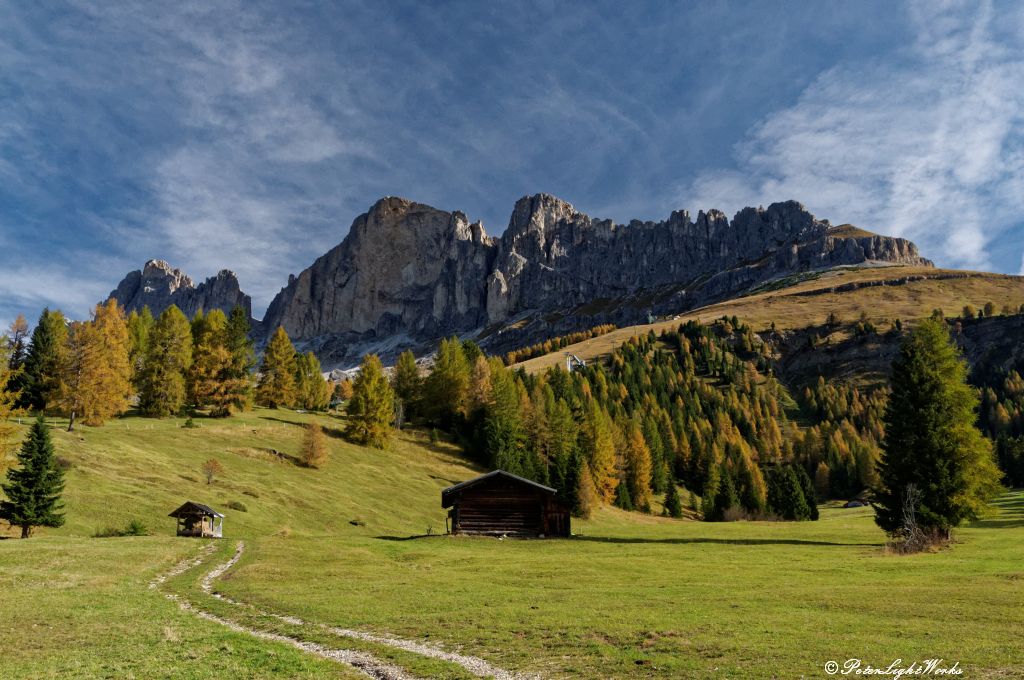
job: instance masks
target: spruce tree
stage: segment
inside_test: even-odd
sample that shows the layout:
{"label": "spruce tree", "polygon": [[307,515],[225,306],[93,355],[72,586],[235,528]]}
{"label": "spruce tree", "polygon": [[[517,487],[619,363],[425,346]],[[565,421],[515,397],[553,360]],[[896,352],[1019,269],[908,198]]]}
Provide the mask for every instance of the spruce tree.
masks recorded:
{"label": "spruce tree", "polygon": [[808,511],[806,518],[816,522],[819,518],[819,513],[817,505],[816,492],[814,483],[802,465],[795,465],[794,471],[800,486]]}
{"label": "spruce tree", "polygon": [[296,351],[283,327],[279,326],[271,337],[264,354],[256,391],[256,400],[258,404],[272,409],[294,405],[296,398],[295,374],[296,370]]}
{"label": "spruce tree", "polygon": [[391,386],[383,372],[383,367],[377,354],[369,354],[364,357],[353,385],[353,395],[347,406],[349,424],[345,431],[345,436],[355,443],[384,449],[391,436],[391,423],[394,416],[394,396]]}
{"label": "spruce tree", "polygon": [[485,411],[484,428],[484,438],[489,466],[494,469],[501,469],[513,474],[529,476],[533,471],[526,461],[525,441],[526,437],[522,415],[520,395],[514,375],[502,365],[499,359],[492,359],[491,374],[491,400]]}
{"label": "spruce tree", "polygon": [[632,511],[636,509],[631,497],[629,490],[629,483],[624,479],[620,479],[618,484],[616,486],[616,495],[614,505],[623,510]]}
{"label": "spruce tree", "polygon": [[239,400],[233,405],[240,410],[247,410],[252,407],[253,393],[253,371],[256,365],[256,358],[253,341],[249,336],[251,329],[248,313],[241,307],[236,305],[229,316],[225,336],[225,344],[232,357],[231,366],[229,373],[230,378],[244,385],[244,392],[239,395]]}
{"label": "spruce tree", "polygon": [[68,332],[66,319],[59,310],[50,311],[47,307],[41,314],[37,325],[32,334],[31,344],[23,366],[23,375],[19,382],[20,395],[19,406],[35,411],[44,411],[55,402],[59,394],[60,380],[67,357],[67,342]]}
{"label": "spruce tree", "polygon": [[989,500],[1000,490],[999,478],[990,443],[975,426],[978,397],[966,381],[967,367],[942,320],[932,319],[922,323],[907,336],[892,369],[892,392],[885,415],[885,437],[879,469],[879,484],[874,492],[876,523],[888,533],[897,534],[905,522],[903,507],[908,496],[916,497],[915,520],[922,531],[940,538],[948,538],[950,530],[964,521],[977,518],[983,513]]}
{"label": "spruce tree", "polygon": [[22,367],[27,357],[28,348],[26,342],[28,336],[29,326],[23,314],[19,314],[11,324],[8,331],[7,341],[9,346],[9,352],[7,358],[9,368],[16,371]]}
{"label": "spruce tree", "polygon": [[0,502],[0,517],[12,525],[21,527],[21,538],[28,538],[36,526],[59,527],[64,523],[63,505],[59,502],[64,485],[62,472],[56,463],[53,446],[48,428],[41,414],[31,428],[18,455],[19,466],[8,471],[7,482],[2,487],[7,499]]}
{"label": "spruce tree", "polygon": [[177,306],[171,305],[159,316],[151,331],[143,372],[139,404],[142,412],[148,416],[165,417],[179,413],[185,405],[187,396],[187,374],[193,360],[193,342],[190,322]]}
{"label": "spruce tree", "polygon": [[668,484],[664,504],[664,514],[670,517],[679,518],[683,515],[680,497],[674,480],[670,480]]}
{"label": "spruce tree", "polygon": [[768,497],[768,503],[769,511],[785,520],[792,521],[810,519],[811,511],[803,492],[799,479],[792,466],[782,465],[769,468]]}
{"label": "spruce tree", "polygon": [[713,498],[710,515],[705,514],[705,521],[726,521],[729,509],[739,507],[739,502],[733,477],[727,466],[721,465],[719,472],[719,480],[716,492]]}

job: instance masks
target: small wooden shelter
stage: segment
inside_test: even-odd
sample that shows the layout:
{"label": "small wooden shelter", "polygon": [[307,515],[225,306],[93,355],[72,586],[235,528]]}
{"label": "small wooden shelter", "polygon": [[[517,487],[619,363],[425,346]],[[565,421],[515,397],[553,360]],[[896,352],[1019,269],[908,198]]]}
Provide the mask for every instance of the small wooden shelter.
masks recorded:
{"label": "small wooden shelter", "polygon": [[216,538],[223,538],[223,521],[224,515],[203,504],[188,501],[168,515],[177,519],[177,536]]}
{"label": "small wooden shelter", "polygon": [[500,535],[534,537],[556,536],[570,537],[570,509],[558,500],[556,490],[502,470],[496,470],[484,475],[447,488],[442,491],[442,508],[449,508],[450,532],[456,534]]}

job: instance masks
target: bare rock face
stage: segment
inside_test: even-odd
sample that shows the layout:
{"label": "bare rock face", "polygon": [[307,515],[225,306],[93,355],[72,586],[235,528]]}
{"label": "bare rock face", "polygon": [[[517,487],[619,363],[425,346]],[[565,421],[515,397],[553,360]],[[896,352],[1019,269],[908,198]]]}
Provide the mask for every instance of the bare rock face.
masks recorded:
{"label": "bare rock face", "polygon": [[765,209],[744,208],[730,221],[718,210],[701,211],[694,222],[686,211],[673,212],[667,221],[617,225],[608,220],[594,220],[553,196],[543,194],[518,200],[507,230],[501,239],[494,272],[488,278],[488,319],[496,323],[527,310],[569,309],[600,299],[616,300],[674,285],[694,299],[724,296],[778,275],[797,271],[874,261],[929,265],[910,241],[868,234],[859,230],[832,231],[828,222],[816,219],[798,202],[775,203]]}
{"label": "bare rock face", "polygon": [[399,198],[386,197],[354,221],[345,239],[287,284],[272,302],[262,323],[268,333],[282,325],[293,339],[320,341],[312,343],[326,355],[343,352],[345,343],[402,335],[413,338],[433,338],[476,327],[486,318],[485,283],[496,248],[479,223],[471,223],[461,212],[447,212]]}
{"label": "bare rock face", "polygon": [[149,260],[142,270],[131,271],[108,296],[118,302],[127,312],[139,311],[147,305],[155,316],[174,304],[190,318],[200,309],[208,310],[221,309],[228,315],[235,306],[241,306],[251,317],[251,299],[241,291],[235,273],[225,269],[197,286],[190,277],[161,260]]}

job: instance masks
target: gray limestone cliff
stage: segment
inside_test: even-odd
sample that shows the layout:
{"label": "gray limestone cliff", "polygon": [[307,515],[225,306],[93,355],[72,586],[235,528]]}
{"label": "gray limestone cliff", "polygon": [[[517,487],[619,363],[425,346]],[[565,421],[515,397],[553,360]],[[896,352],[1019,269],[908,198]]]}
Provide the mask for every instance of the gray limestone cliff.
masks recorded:
{"label": "gray limestone cliff", "polygon": [[345,240],[288,283],[271,304],[262,326],[268,333],[280,325],[296,340],[305,341],[328,363],[351,361],[368,348],[388,354],[405,346],[427,345],[444,335],[478,333],[485,345],[497,350],[601,322],[635,323],[651,313],[680,311],[738,294],[764,282],[798,272],[844,265],[877,264],[931,265],[910,241],[872,234],[847,225],[833,227],[793,201],[740,210],[731,221],[717,209],[699,213],[694,221],[686,211],[676,211],[665,221],[622,224],[591,218],[554,196],[540,194],[518,200],[501,239],[488,239],[480,223],[472,223],[460,212],[447,212],[399,198],[384,198],[355,220]]}
{"label": "gray limestone cliff", "polygon": [[139,311],[147,305],[155,317],[173,304],[190,318],[200,309],[208,310],[221,309],[228,315],[235,306],[240,306],[251,316],[251,298],[242,292],[235,274],[229,270],[225,270],[197,285],[184,273],[161,260],[149,260],[142,269],[130,272],[108,296],[125,308],[126,312]]}

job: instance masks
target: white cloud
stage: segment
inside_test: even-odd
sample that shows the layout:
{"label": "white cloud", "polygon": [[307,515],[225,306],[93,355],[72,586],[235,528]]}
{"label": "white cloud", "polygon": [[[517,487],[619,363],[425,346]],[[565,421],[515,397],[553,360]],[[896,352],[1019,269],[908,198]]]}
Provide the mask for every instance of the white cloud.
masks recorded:
{"label": "white cloud", "polygon": [[680,190],[685,205],[738,207],[796,198],[820,216],[915,239],[925,253],[945,265],[981,268],[991,267],[991,242],[1002,232],[1021,223],[1024,214],[1024,54],[1020,23],[996,16],[989,4],[967,11],[928,3],[912,6],[910,15],[917,34],[916,41],[891,60],[840,65],[816,77],[791,107],[769,114],[735,149],[737,171],[708,169]]}

